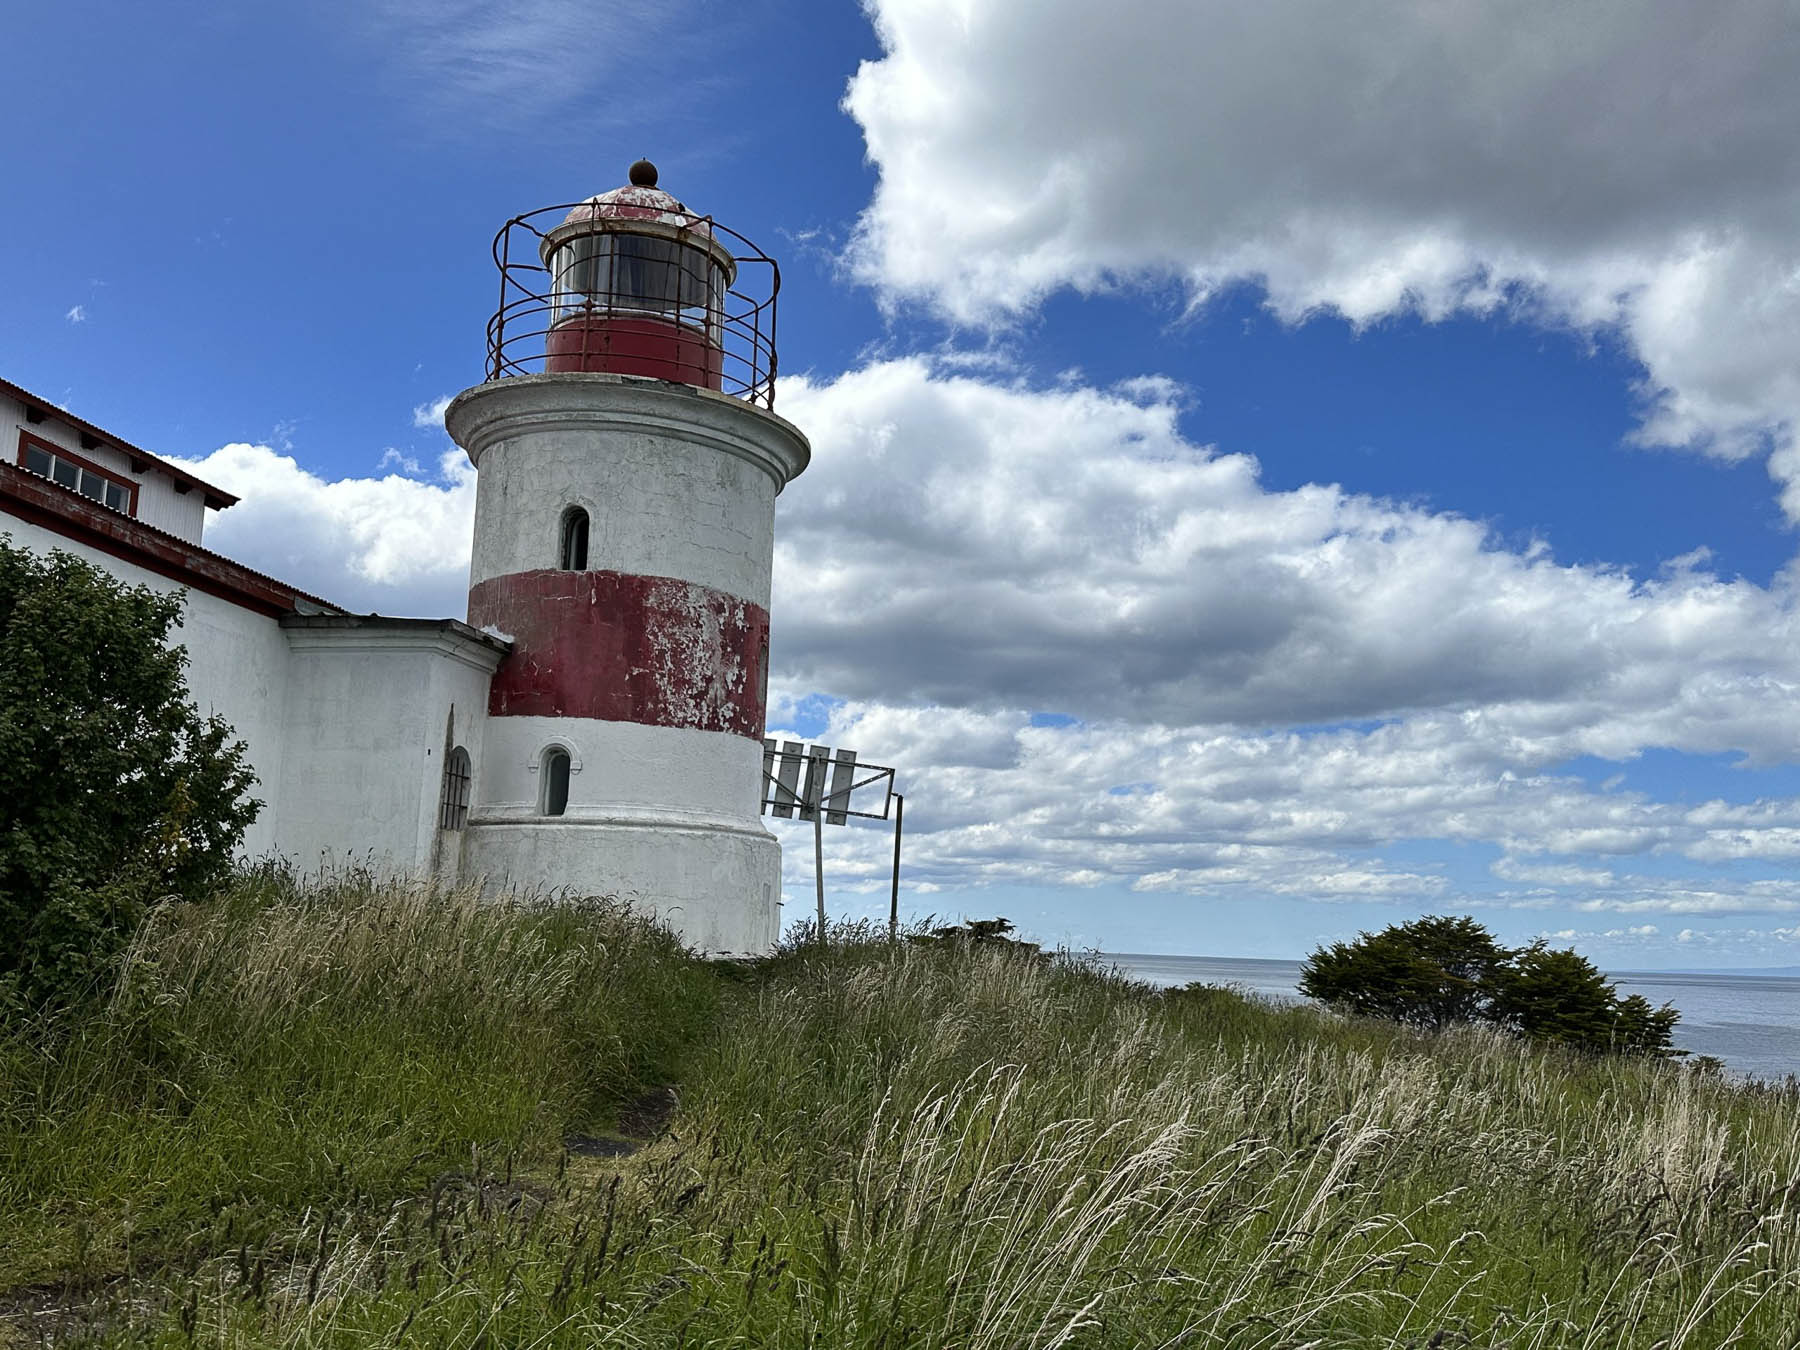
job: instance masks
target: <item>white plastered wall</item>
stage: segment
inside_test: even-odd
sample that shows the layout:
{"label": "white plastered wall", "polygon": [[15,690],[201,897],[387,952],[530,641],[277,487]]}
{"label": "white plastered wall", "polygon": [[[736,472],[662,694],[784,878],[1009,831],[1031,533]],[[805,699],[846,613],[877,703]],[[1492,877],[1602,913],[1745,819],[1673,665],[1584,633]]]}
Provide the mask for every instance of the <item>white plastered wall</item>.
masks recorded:
{"label": "white plastered wall", "polygon": [[510,885],[583,895],[610,895],[668,923],[688,945],[704,953],[750,955],[765,954],[779,936],[780,845],[766,830],[740,831],[713,825],[695,829],[673,821],[608,822],[568,817],[470,824],[461,867],[466,878],[482,878],[495,887]]}
{"label": "white plastered wall", "polygon": [[769,606],[775,498],[781,486],[804,469],[810,453],[805,439],[789,422],[735,399],[677,384],[600,374],[519,377],[479,387],[460,396],[446,418],[452,432],[480,471],[470,581],[557,567],[561,522],[567,507],[580,506],[590,514],[589,565],[632,575],[671,577],[716,589],[763,607]]}
{"label": "white plastered wall", "polygon": [[[265,804],[247,833],[242,848],[253,857],[269,851],[275,846],[280,815],[284,741],[283,711],[287,693],[289,648],[276,620],[200,591],[189,589],[177,638],[188,652],[187,685],[200,712],[225,718],[246,746],[249,762],[259,781],[252,794]],[[0,516],[0,534],[35,552],[63,551],[86,559],[122,581],[166,594],[184,589],[170,579],[11,516]]]}
{"label": "white plastered wall", "polygon": [[[806,466],[811,452],[803,435],[785,420],[738,400],[679,384],[610,374],[559,374],[506,378],[462,393],[446,412],[447,427],[480,471],[470,581],[556,568],[562,515],[573,504],[590,515],[587,566],[637,576],[674,578],[768,607],[776,493]],[[619,896],[667,920],[689,945],[711,952],[761,953],[775,941],[779,924],[780,846],[759,820],[761,741],[731,733],[584,718],[499,716],[487,726],[488,763],[464,848],[463,873],[499,883]],[[542,750],[552,742],[569,748],[573,759],[567,811],[554,819],[540,814]]]}
{"label": "white plastered wall", "polygon": [[[689,945],[708,952],[747,954],[765,952],[779,934],[780,845],[759,819],[761,743],[730,733],[587,719],[510,716],[491,719],[486,727],[486,755],[464,851],[463,874],[497,885],[555,888],[624,899],[670,923]],[[553,745],[571,753],[567,811],[557,818],[541,814],[542,759]]]}
{"label": "white plastered wall", "polygon": [[572,757],[567,816],[614,819],[631,814],[716,822],[735,828],[760,829],[759,814],[762,748],[760,742],[729,732],[650,726],[631,722],[533,716],[494,718],[486,731],[488,759],[476,800],[478,817],[492,821],[538,815],[542,755],[552,744],[568,748]]}
{"label": "white plastered wall", "polygon": [[[445,723],[454,709],[455,739],[471,756],[476,793],[482,788],[488,683],[500,654],[444,631],[383,630],[377,623],[365,628],[289,628],[292,668],[284,716],[289,749],[284,765],[281,852],[305,870],[348,863],[369,863],[380,869],[422,873],[443,865],[437,835],[445,757]],[[454,873],[455,848],[445,870]]]}

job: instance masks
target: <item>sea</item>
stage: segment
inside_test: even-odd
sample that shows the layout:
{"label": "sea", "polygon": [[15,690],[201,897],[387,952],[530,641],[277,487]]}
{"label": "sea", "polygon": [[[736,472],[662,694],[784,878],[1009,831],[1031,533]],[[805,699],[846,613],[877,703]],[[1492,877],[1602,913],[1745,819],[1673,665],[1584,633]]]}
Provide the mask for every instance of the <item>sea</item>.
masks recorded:
{"label": "sea", "polygon": [[[1654,1005],[1673,1004],[1682,1014],[1673,1039],[1678,1048],[1720,1059],[1732,1075],[1779,1081],[1800,1074],[1800,975],[1722,972],[1707,973],[1608,971],[1619,995],[1641,994]],[[1119,953],[1106,953],[1102,958],[1133,978],[1161,986],[1178,986],[1193,982],[1238,987],[1257,994],[1300,1002],[1297,986],[1302,964],[1292,961]]]}

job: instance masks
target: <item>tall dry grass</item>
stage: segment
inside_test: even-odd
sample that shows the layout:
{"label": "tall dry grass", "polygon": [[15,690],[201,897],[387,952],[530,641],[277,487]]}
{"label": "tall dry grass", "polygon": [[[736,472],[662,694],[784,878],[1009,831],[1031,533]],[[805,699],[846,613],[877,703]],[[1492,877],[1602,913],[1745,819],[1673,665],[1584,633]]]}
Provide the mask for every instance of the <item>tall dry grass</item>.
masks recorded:
{"label": "tall dry grass", "polygon": [[[709,970],[674,957],[666,975],[609,986],[643,996],[622,1026],[679,1014],[656,999],[699,999],[705,1024],[689,1028],[680,1111],[667,1135],[626,1160],[550,1159],[484,1124],[484,1152],[456,1173],[358,1194],[321,1186],[258,1233],[213,1235],[213,1247],[147,1281],[100,1326],[101,1339],[244,1346],[437,1345],[779,1347],[1286,1347],[1783,1347],[1800,1345],[1799,1104],[1793,1090],[1747,1090],[1665,1066],[1547,1054],[1483,1032],[1430,1038],[1207,990],[1161,995],[1098,971],[975,946],[893,947],[848,929],[749,969]],[[190,1002],[169,1006],[175,1023],[224,1024],[213,998],[269,1043],[318,1017],[360,1045],[354,1019],[436,963],[401,960],[344,898],[307,929],[298,914],[250,906],[254,944],[156,937],[144,955]],[[485,928],[590,921],[429,905],[404,923],[441,951],[481,950],[415,1025],[493,1026],[561,1026],[600,963],[566,965],[567,941]],[[359,1099],[354,1086],[314,1079],[320,1123]],[[505,1064],[475,1054],[489,1092],[520,1103],[530,1093],[498,1083]],[[371,1021],[371,1036],[397,1036],[414,1021]],[[543,1042],[551,1060],[574,1041],[557,1032]]]}
{"label": "tall dry grass", "polygon": [[0,1288],[71,1274],[98,1278],[135,1265],[195,1257],[226,1239],[243,1241],[313,1209],[399,1195],[472,1156],[556,1157],[564,1129],[590,1121],[640,1086],[673,1076],[682,1047],[712,1018],[713,985],[664,930],[608,902],[551,903],[529,896],[494,898],[351,873],[304,886],[280,871],[250,874],[212,902],[160,908],[137,935],[110,1003],[72,1025],[18,1031],[0,1041]]}

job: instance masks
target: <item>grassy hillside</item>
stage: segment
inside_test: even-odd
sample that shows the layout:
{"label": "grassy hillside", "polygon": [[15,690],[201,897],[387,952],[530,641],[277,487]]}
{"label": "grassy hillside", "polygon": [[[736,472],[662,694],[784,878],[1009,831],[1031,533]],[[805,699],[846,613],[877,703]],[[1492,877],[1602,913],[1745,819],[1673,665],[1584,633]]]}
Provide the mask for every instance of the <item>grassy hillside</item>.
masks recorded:
{"label": "grassy hillside", "polygon": [[471,896],[351,882],[306,892],[267,877],[159,918],[103,1016],[0,1046],[0,1326],[3,1339],[182,1345],[864,1347],[1790,1346],[1800,1344],[1800,1100],[1791,1092],[1736,1088],[1671,1067],[1558,1058],[1481,1034],[1431,1040],[1203,989],[1169,996],[1074,966],[1043,966],[993,948],[891,946],[854,931],[745,969],[693,962],[657,929],[611,907],[479,906]]}

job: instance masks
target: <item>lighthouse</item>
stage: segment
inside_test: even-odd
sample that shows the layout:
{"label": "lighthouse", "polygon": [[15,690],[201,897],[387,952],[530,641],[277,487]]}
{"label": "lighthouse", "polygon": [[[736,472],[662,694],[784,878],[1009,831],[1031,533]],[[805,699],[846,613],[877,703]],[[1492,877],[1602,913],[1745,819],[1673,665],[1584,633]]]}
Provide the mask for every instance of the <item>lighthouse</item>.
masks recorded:
{"label": "lighthouse", "polygon": [[639,160],[621,188],[510,220],[494,241],[501,300],[489,327],[487,379],[450,403],[445,425],[478,472],[467,621],[512,646],[489,684],[483,758],[461,848],[461,873],[509,883],[617,896],[661,917],[692,947],[711,952],[762,952],[779,936],[780,846],[760,821],[775,497],[809,462],[807,438],[774,412],[776,264],[745,239],[662,190],[654,165]]}

